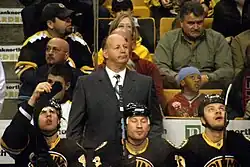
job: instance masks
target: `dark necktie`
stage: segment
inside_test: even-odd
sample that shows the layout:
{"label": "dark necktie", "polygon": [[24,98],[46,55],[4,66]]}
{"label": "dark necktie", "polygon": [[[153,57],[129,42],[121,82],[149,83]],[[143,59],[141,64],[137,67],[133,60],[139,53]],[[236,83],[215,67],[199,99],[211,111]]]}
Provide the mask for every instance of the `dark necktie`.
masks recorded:
{"label": "dark necktie", "polygon": [[[116,94],[118,94],[119,105],[119,109],[122,114],[123,114],[124,110],[123,103],[123,90],[122,85],[119,85],[120,77],[119,73],[118,75],[117,73],[114,77],[116,78],[116,83],[114,87]],[[121,118],[121,123],[120,121],[121,125],[120,125],[121,127],[122,141],[123,151],[123,156],[126,156],[127,155],[125,147],[126,134],[125,125],[125,121],[123,115]]]}
{"label": "dark necktie", "polygon": [[119,97],[119,85],[118,85],[120,81],[120,76],[121,75],[117,74],[113,77],[116,79],[116,83],[115,84],[114,89],[116,93],[116,95],[117,93]]}

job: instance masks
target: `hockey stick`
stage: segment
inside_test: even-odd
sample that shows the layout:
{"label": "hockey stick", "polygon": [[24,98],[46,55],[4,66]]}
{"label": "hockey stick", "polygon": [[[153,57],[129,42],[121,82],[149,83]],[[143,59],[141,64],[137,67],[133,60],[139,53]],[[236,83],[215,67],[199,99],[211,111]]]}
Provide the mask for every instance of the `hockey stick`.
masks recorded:
{"label": "hockey stick", "polygon": [[121,85],[118,85],[119,89],[118,93],[119,97],[119,109],[122,114],[121,123],[122,139],[123,155],[123,157],[126,157],[127,156],[127,152],[125,147],[126,137],[126,129],[125,125],[124,112],[123,96],[123,89]]}
{"label": "hockey stick", "polygon": [[227,163],[226,162],[226,136],[227,138],[226,133],[226,128],[228,123],[227,116],[227,109],[228,97],[232,87],[232,85],[231,83],[228,87],[227,92],[226,90],[225,102],[224,104],[226,108],[226,111],[224,117],[224,123],[223,138],[223,152],[222,163],[222,167],[226,167]]}

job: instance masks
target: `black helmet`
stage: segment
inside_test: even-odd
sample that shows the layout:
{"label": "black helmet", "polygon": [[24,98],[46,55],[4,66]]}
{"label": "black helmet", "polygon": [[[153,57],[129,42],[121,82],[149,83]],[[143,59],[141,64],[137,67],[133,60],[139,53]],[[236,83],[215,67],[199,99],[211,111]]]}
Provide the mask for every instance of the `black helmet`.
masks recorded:
{"label": "black helmet", "polygon": [[[61,106],[57,100],[53,98],[49,100],[49,99],[46,98],[48,97],[42,96],[37,103],[34,109],[34,113],[33,117],[34,121],[34,126],[38,128],[39,129],[40,129],[38,124],[38,120],[40,113],[44,107],[49,107],[49,106],[54,108],[58,111],[58,115],[59,121],[62,117],[62,111]],[[59,123],[56,131],[60,128],[60,124]]]}
{"label": "black helmet", "polygon": [[211,95],[206,95],[203,100],[204,101],[201,101],[198,111],[198,115],[199,117],[203,117],[204,115],[204,110],[205,106],[206,106],[213,103],[219,103],[224,104],[224,99],[221,95],[217,94],[213,94]]}
{"label": "black helmet", "polygon": [[125,107],[124,114],[125,120],[128,117],[137,116],[141,116],[150,117],[150,112],[146,106],[142,104],[136,103],[131,103],[127,104],[127,106]]}

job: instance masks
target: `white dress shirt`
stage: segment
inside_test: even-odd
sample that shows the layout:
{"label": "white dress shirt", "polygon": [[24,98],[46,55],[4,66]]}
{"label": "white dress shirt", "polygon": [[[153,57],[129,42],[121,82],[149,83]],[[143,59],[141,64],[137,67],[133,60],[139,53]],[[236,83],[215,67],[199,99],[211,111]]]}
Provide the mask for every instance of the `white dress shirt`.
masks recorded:
{"label": "white dress shirt", "polygon": [[[106,66],[105,68],[111,82],[113,88],[114,88],[117,80],[115,77],[117,74],[120,75],[120,79],[118,83],[118,85],[119,85],[123,86],[126,72],[126,68],[123,70],[117,73],[113,71]],[[119,95],[116,93],[117,98],[119,99]]]}

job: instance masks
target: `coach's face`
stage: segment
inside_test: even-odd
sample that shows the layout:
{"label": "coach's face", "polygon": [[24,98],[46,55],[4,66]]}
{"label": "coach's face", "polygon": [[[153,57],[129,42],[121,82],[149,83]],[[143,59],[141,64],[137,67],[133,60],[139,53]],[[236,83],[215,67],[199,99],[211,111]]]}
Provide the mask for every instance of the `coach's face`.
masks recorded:
{"label": "coach's face", "polygon": [[209,124],[213,129],[218,130],[222,130],[224,127],[225,110],[225,105],[224,105],[220,103],[213,103],[206,106],[205,105],[204,112],[204,118],[201,119],[202,123],[207,124]]}
{"label": "coach's face", "polygon": [[106,47],[103,52],[103,56],[105,57],[106,61],[107,64],[112,65],[126,65],[129,59],[129,53],[128,40],[127,40],[122,36],[117,34],[113,34],[108,37]]}

